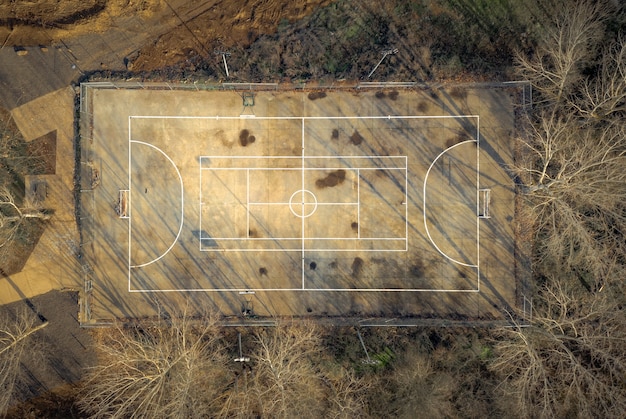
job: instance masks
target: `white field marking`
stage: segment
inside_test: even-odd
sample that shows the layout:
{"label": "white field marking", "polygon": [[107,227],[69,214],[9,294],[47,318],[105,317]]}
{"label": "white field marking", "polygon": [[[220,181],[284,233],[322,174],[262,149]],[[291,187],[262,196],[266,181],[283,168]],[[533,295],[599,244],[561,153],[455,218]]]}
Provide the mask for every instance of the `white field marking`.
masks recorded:
{"label": "white field marking", "polygon": [[[345,120],[354,119],[377,120],[408,119],[447,119],[470,118],[478,117],[475,115],[434,115],[430,116],[422,115],[409,115],[405,116],[395,115],[393,116],[338,116],[332,117],[328,116],[288,116],[262,117],[256,116],[254,120]],[[217,120],[234,120],[247,119],[240,116],[183,116],[143,115],[133,115],[129,118],[142,119],[182,119]]]}
{"label": "white field marking", "polygon": [[[301,252],[301,247],[287,248],[227,248],[229,249],[221,248],[208,247],[203,249],[200,251],[205,252],[248,252]],[[405,253],[407,251],[403,248],[391,249],[387,248],[383,249],[362,249],[330,248],[332,247],[324,248],[307,248],[306,252],[330,252],[328,251],[336,252],[401,252]],[[288,239],[294,241],[300,239]],[[402,242],[404,240],[397,240],[398,242]],[[351,240],[343,240],[347,242]]]}
{"label": "white field marking", "polygon": [[131,162],[132,155],[131,138],[131,122],[132,120],[130,116],[128,119],[128,189],[129,187],[128,200],[129,209],[128,216],[128,258],[127,262],[128,266],[128,291],[131,292],[131,242],[132,220],[132,203],[131,196],[132,198],[131,170],[132,165]]}
{"label": "white field marking", "polygon": [[[202,215],[203,209],[202,188],[202,170],[200,170],[199,173],[199,191],[200,201],[199,218],[198,235],[200,239],[199,242],[199,251],[202,251]],[[199,160],[199,165],[201,168],[201,163],[202,157],[200,157]]]}
{"label": "white field marking", "polygon": [[[358,202],[317,202],[316,206],[337,206],[342,205],[351,206],[358,205]],[[289,202],[250,202],[249,205],[259,206],[266,205],[270,205],[274,206],[281,205],[286,205],[288,206],[292,204]],[[314,203],[305,203],[305,205],[314,205]],[[300,190],[296,192],[301,192]]]}
{"label": "white field marking", "polygon": [[[239,168],[221,167],[216,168],[203,168],[199,169],[207,171],[212,170],[218,171],[221,170],[242,170],[265,171],[275,170],[288,171],[299,171],[303,170],[299,168],[287,167],[263,167],[255,168],[243,167]],[[348,167],[347,170],[382,170],[380,169],[389,170],[405,170],[405,167],[388,167],[366,168],[357,167],[353,168]],[[347,169],[344,165],[343,167],[335,167],[313,168],[304,168],[304,171],[317,171],[334,170]]]}
{"label": "white field marking", "polygon": [[145,293],[157,293],[180,292],[247,292],[280,291],[298,291],[321,292],[335,292],[339,291],[358,292],[435,292],[458,293],[476,293],[480,291],[474,289],[468,290],[440,289],[409,289],[387,288],[328,288],[324,289],[312,288],[220,288],[216,289],[194,288],[188,289],[173,289],[151,290],[144,290],[136,289],[130,290],[130,292]]}
{"label": "white field marking", "polygon": [[[479,204],[478,196],[480,187],[480,119],[481,118],[477,117],[477,126],[476,139],[477,145],[476,149],[477,161],[477,168],[476,170],[477,182],[476,186],[477,190],[477,207]],[[477,289],[480,290],[480,218],[477,216],[476,220],[477,224],[477,257],[476,261],[477,267]]]}
{"label": "white field marking", "polygon": [[360,169],[357,169],[357,201],[358,205],[357,210],[357,238],[360,238],[360,231],[361,227],[360,222]]}
{"label": "white field marking", "polygon": [[[301,218],[307,218],[313,215],[313,213],[317,210],[318,204],[316,196],[311,192],[307,190],[301,190],[295,192],[291,195],[290,202],[288,203],[291,213],[295,216]],[[292,201],[299,192],[301,195],[301,215],[299,215],[294,211],[293,206],[298,204],[292,204]],[[304,198],[304,194],[306,193],[310,194],[313,198],[313,203],[306,203],[305,205]],[[305,216],[305,209],[306,205],[313,205],[313,210]],[[258,205],[263,205],[262,203]],[[304,232],[301,234],[304,235]],[[304,220],[302,223],[304,224]]]}
{"label": "white field marking", "polygon": [[[305,121],[303,117],[301,120],[301,151],[302,155],[301,166],[302,170],[301,175],[302,206],[301,211],[304,216],[304,202],[305,180]],[[303,216],[301,220],[301,286],[303,290],[305,287],[305,217]],[[314,212],[317,208],[317,200],[315,197],[315,207]],[[293,194],[290,200],[293,198]]]}
{"label": "white field marking", "polygon": [[[361,117],[355,116],[333,117],[257,117],[258,120],[317,120],[384,119],[409,119],[450,119],[479,117],[476,115],[449,115],[427,116],[423,115],[405,116],[373,116]],[[352,291],[363,292],[372,291],[409,292],[457,292],[464,293],[478,292],[479,290],[416,289],[327,289],[321,290],[303,288],[289,289],[284,288],[268,289],[258,289],[258,291],[297,291],[301,290],[316,291]],[[134,115],[129,117],[129,142],[130,140],[130,118],[145,119],[179,119],[234,120],[246,118],[246,116],[232,117],[208,116],[166,116]],[[408,251],[408,201],[404,201],[407,206],[405,212],[406,216],[405,237],[405,250],[365,249],[320,249],[319,251],[355,252],[386,251]],[[303,151],[303,156],[200,156],[200,170],[207,169],[202,167],[202,158],[258,159],[279,158],[296,159],[305,158]],[[160,290],[130,290],[130,269],[129,267],[129,292],[173,292],[196,291],[252,291],[249,289],[182,289]],[[405,170],[405,185],[408,187],[408,169],[407,156],[374,156],[379,159],[392,158],[404,158],[405,166],[396,168]],[[205,249],[204,251],[276,251],[284,252],[291,249],[269,249],[265,250],[259,249]],[[396,169],[378,166],[371,168],[360,168],[361,170]],[[336,156],[310,156],[310,158],[326,158],[335,159],[343,157]],[[211,170],[235,170],[232,168],[207,168]],[[323,166],[317,169],[312,168],[309,170],[330,170]],[[377,239],[371,239],[367,240],[403,240],[385,238]],[[408,197],[408,189],[405,187],[405,197]],[[232,238],[213,240],[238,240]],[[345,156],[349,158],[359,158],[359,156]],[[317,240],[335,240],[332,238],[327,239],[314,239]],[[363,158],[367,159],[372,157],[364,156]],[[129,262],[131,252],[129,247]],[[304,264],[302,267],[304,276]],[[129,164],[131,159],[129,154]],[[287,168],[283,170],[294,168]]]}
{"label": "white field marking", "polygon": [[405,209],[405,250],[408,251],[408,160],[406,156],[405,157],[405,197],[404,201]]}
{"label": "white field marking", "polygon": [[427,224],[427,217],[426,210],[427,212],[426,188],[428,177],[430,172],[432,168],[441,156],[446,153],[452,149],[461,145],[471,143],[475,143],[477,140],[467,140],[456,144],[442,151],[432,162],[427,171],[425,175],[423,187],[423,208],[424,224],[427,235],[431,243],[436,249],[439,253],[452,262],[460,265],[475,268],[479,266],[475,264],[468,264],[457,260],[449,256],[442,251],[436,244],[433,240],[430,234]]}
{"label": "white field marking", "polygon": [[[366,241],[370,240],[375,241],[395,241],[393,240],[402,241],[406,239],[402,238],[393,238],[389,237],[383,238],[369,238],[341,237],[321,237],[317,238],[313,237],[307,237],[306,240],[350,240],[354,241],[361,240]],[[269,238],[257,238],[253,237],[249,238],[232,238],[234,237],[226,238],[212,238],[203,238],[203,240],[213,240],[234,241],[238,240],[245,241],[273,241],[286,240],[299,241],[302,239],[298,237],[287,237],[279,238],[275,237]],[[376,250],[380,252],[380,249]]]}
{"label": "white field marking", "polygon": [[[214,156],[210,155],[202,155],[199,159],[252,159],[250,160],[259,159],[296,159],[301,160],[303,156],[283,155],[272,155],[264,156],[246,155],[234,156],[218,155]],[[365,160],[370,160],[374,158],[382,160],[385,159],[402,159],[407,156],[402,155],[386,156],[362,156],[340,155],[316,155],[314,156],[304,156],[305,159],[331,159],[342,160],[346,159]],[[289,169],[300,170],[300,167],[292,167]],[[370,169],[378,169],[382,167],[377,166]],[[318,169],[326,169],[326,166]]]}
{"label": "white field marking", "polygon": [[[134,265],[130,265],[130,258],[129,261],[130,268],[138,268],[146,266],[151,264],[159,260],[169,253],[170,251],[177,242],[181,234],[183,228],[184,222],[184,188],[183,183],[182,176],[176,165],[172,159],[164,152],[158,147],[148,143],[140,141],[132,140],[131,139],[130,143],[135,143],[145,145],[153,148],[159,152],[168,159],[176,171],[177,175],[178,175],[181,188],[181,219],[178,233],[172,243],[166,251],[158,257],[148,262],[142,264]],[[129,231],[129,236],[131,235],[131,231]],[[129,167],[129,173],[131,170]],[[131,148],[129,145],[129,149]]]}
{"label": "white field marking", "polygon": [[250,229],[250,192],[249,194],[250,188],[250,169],[246,170],[246,237],[250,238],[249,237]]}

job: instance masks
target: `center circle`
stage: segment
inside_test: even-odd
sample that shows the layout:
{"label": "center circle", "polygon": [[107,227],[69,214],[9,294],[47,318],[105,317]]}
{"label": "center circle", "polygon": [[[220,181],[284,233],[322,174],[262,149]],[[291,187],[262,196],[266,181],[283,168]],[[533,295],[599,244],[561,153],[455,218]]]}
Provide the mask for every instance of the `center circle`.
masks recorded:
{"label": "center circle", "polygon": [[298,190],[291,195],[289,202],[289,207],[292,213],[296,216],[300,218],[306,218],[311,216],[316,210],[318,205],[316,197],[313,193],[307,190]]}

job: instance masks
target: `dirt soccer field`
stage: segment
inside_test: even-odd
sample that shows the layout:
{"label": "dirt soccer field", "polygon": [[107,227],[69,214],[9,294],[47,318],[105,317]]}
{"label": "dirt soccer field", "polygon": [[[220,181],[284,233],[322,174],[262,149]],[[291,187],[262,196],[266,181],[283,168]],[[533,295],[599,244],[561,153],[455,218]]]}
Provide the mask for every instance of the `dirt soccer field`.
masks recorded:
{"label": "dirt soccer field", "polygon": [[404,89],[398,90],[350,89],[323,92],[226,90],[200,91],[113,88],[99,84],[82,85],[82,121],[83,177],[91,180],[82,194],[85,271],[89,273],[87,287],[91,320],[154,316],[156,299],[177,304],[187,300],[194,309],[215,308],[227,316],[255,315],[425,317],[503,318],[503,309],[516,304],[514,183],[505,168],[512,163],[513,98],[517,90],[500,88]]}

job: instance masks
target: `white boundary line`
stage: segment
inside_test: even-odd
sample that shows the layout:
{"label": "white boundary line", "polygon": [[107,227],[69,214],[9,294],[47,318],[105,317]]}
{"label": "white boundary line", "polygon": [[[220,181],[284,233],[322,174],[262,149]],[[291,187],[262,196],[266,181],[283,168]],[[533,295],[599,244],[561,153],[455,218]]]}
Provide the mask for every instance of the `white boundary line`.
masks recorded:
{"label": "white boundary line", "polygon": [[360,218],[360,169],[357,168],[357,205],[358,203],[357,212],[357,238],[361,239],[360,235],[361,231]]}
{"label": "white boundary line", "polygon": [[[129,292],[157,293],[162,292],[218,292],[281,291],[308,291],[327,292],[331,291],[352,292],[440,292],[463,293],[480,293],[479,240],[477,236],[477,265],[471,265],[456,261],[443,253],[434,243],[428,233],[429,240],[442,255],[454,262],[470,267],[477,267],[478,277],[478,288],[469,290],[433,289],[394,289],[382,288],[348,289],[344,288],[310,289],[304,287],[304,246],[302,250],[302,288],[270,288],[248,289],[231,288],[219,289],[175,289],[153,290],[130,290],[130,275],[131,239],[130,234],[132,205],[130,205],[129,216]],[[477,142],[477,190],[480,185],[479,164],[480,142],[479,115],[441,115],[427,116],[423,115],[405,116],[387,116],[307,117],[256,117],[257,120],[302,120],[303,149],[302,156],[281,156],[280,158],[304,158],[304,120],[314,120],[383,119],[442,119],[477,118],[477,139],[463,142]],[[131,119],[212,119],[241,120],[241,116],[230,117],[210,116],[165,116],[131,115],[129,121],[129,205],[131,201],[130,197],[131,167]],[[379,156],[380,158],[391,157],[400,157],[405,159],[405,249],[400,251],[408,251],[408,161],[407,156]],[[435,162],[433,162],[429,168],[424,181],[424,208],[425,226],[427,231],[425,211],[426,201],[426,179]],[[243,158],[277,158],[273,156],[219,156],[232,159]],[[355,251],[364,252],[381,250],[370,249],[355,250],[335,249],[323,249],[327,251]],[[204,170],[202,166],[202,158],[211,158],[211,156],[201,156],[199,159],[200,171]],[[338,158],[338,156],[309,156],[313,158]],[[177,242],[185,220],[181,220],[181,225],[176,240],[172,246]],[[239,249],[239,251],[259,251],[256,249]],[[181,181],[182,190],[182,178],[178,169],[174,164]],[[200,230],[202,225],[202,211],[200,211]],[[291,251],[288,249],[275,249],[282,252]],[[477,229],[479,235],[479,221],[477,216]],[[435,160],[435,161],[443,154],[448,150],[444,150]],[[329,170],[325,168],[314,169],[310,170]],[[173,164],[172,160],[159,149]],[[304,162],[303,165],[302,163],[304,185]],[[450,149],[463,143],[459,143],[449,148]],[[161,256],[150,263],[154,262],[165,255]],[[302,234],[304,243],[304,227]],[[235,170],[232,168],[224,168],[228,170]],[[203,181],[200,173],[200,183]],[[181,192],[181,205],[183,197]],[[383,240],[381,239],[367,239],[371,240]],[[200,196],[202,189],[200,184]],[[202,210],[202,198],[200,204]],[[370,169],[375,170],[381,167]],[[361,168],[365,170],[370,168]]]}
{"label": "white boundary line", "polygon": [[[301,222],[301,249],[302,251],[301,256],[301,285],[302,289],[305,289],[305,217],[302,217]],[[301,175],[301,191],[305,191],[305,121],[303,117],[301,120],[301,151],[302,155],[301,168],[302,168]],[[302,192],[302,205],[301,214],[304,214],[304,192]]]}
{"label": "white boundary line", "polygon": [[421,288],[417,289],[377,288],[366,288],[362,289],[348,288],[224,288],[214,289],[193,288],[189,289],[174,289],[152,290],[129,290],[129,292],[146,293],[188,292],[249,292],[292,291],[323,292],[409,292],[435,292],[458,293],[479,293],[477,289],[462,290],[448,289],[429,289]]}
{"label": "white boundary line", "polygon": [[127,261],[128,269],[128,291],[131,292],[131,256],[132,258],[131,248],[132,216],[132,186],[131,182],[132,176],[132,162],[131,129],[131,122],[132,120],[130,116],[128,119],[128,191],[129,189],[128,198],[128,203],[129,207],[128,216],[128,257]]}
{"label": "white boundary line", "polygon": [[[287,171],[302,171],[302,168],[293,168],[281,167],[271,168],[269,167],[265,168],[261,167],[257,168],[234,168],[218,167],[216,168],[202,168],[199,170],[208,171],[206,170],[217,171],[231,170],[234,171],[241,171],[245,170],[260,171],[280,170]],[[388,167],[370,168],[356,167],[354,168],[348,168],[348,170],[405,170],[407,167]],[[304,168],[304,171],[312,171],[333,170],[346,169],[345,165],[344,167],[311,168]]]}
{"label": "white boundary line", "polygon": [[[262,117],[256,116],[253,120],[341,120],[356,119],[367,120],[372,119],[376,120],[408,119],[452,119],[475,118],[479,115],[396,115],[392,116],[390,115],[384,116],[380,115],[378,116],[304,116]],[[162,115],[133,115],[129,118],[140,119],[195,119],[218,120],[236,120],[247,119],[240,116],[184,116]]]}
{"label": "white boundary line", "polygon": [[475,143],[478,141],[476,140],[467,140],[456,144],[443,150],[432,162],[427,171],[425,175],[423,186],[423,212],[424,224],[425,230],[429,239],[431,243],[440,254],[446,258],[454,263],[467,267],[478,268],[478,264],[470,264],[459,261],[449,256],[441,250],[433,240],[429,231],[427,223],[427,213],[426,215],[427,207],[427,193],[426,193],[429,174],[431,170],[439,159],[443,155],[454,148],[464,144]]}
{"label": "white boundary line", "polygon": [[[199,246],[198,250],[202,253],[202,224],[203,226],[202,219],[203,208],[202,185],[202,171],[200,171],[199,174],[199,194],[200,198],[199,215],[198,236],[199,238],[198,242]],[[201,165],[201,156],[198,160],[198,163],[200,167]]]}
{"label": "white boundary line", "polygon": [[[477,202],[477,206],[479,205],[479,201],[478,196],[481,185],[480,184],[480,152],[481,148],[480,137],[480,119],[481,118],[477,117],[476,136],[477,147],[476,156],[476,176]],[[480,276],[481,272],[480,267],[480,217],[478,217],[478,212],[476,213],[477,233],[477,251],[476,259],[477,279],[477,290],[480,291]]]}
{"label": "white boundary line", "polygon": [[249,238],[250,236],[250,169],[246,170],[246,237]]}
{"label": "white boundary line", "polygon": [[408,251],[408,157],[405,156],[405,198],[404,202],[405,208],[405,251]]}

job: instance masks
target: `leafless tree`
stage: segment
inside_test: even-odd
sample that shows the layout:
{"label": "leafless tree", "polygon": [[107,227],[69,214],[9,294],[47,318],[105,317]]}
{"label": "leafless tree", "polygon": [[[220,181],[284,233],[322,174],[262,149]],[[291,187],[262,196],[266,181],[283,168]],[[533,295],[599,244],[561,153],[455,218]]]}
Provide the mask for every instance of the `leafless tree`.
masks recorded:
{"label": "leafless tree", "polygon": [[79,403],[84,410],[95,417],[119,418],[130,417],[163,417],[186,418],[213,416],[222,407],[220,398],[230,378],[228,360],[214,316],[209,315],[201,319],[191,319],[183,313],[152,325],[129,327],[118,326],[107,332],[97,344],[97,349],[100,359],[99,364],[88,372]]}
{"label": "leafless tree", "polygon": [[535,308],[532,324],[527,327],[514,327],[500,330],[500,338],[495,348],[497,356],[489,368],[502,376],[501,395],[515,401],[520,417],[595,417],[614,418],[621,417],[626,409],[626,394],[623,385],[626,368],[626,317],[618,302],[609,295],[599,294],[603,297],[586,293],[575,293],[557,281],[550,286],[545,287],[540,295],[542,304]]}
{"label": "leafless tree", "polygon": [[320,376],[317,372],[314,360],[319,357],[321,350],[321,344],[318,329],[312,324],[303,325],[290,322],[271,328],[257,330],[255,334],[255,342],[257,346],[254,356],[255,363],[254,368],[255,390],[257,400],[259,404],[259,412],[262,416],[273,417],[286,417],[311,416],[318,412],[323,398],[322,381]]}
{"label": "leafless tree", "polygon": [[[545,29],[546,35],[534,57],[518,56],[518,69],[521,75],[531,80],[541,99],[539,107],[529,115],[527,135],[519,140],[522,146],[519,160],[516,168],[530,202],[530,219],[534,220],[536,231],[536,252],[539,264],[550,271],[569,272],[585,283],[589,290],[596,291],[602,288],[608,279],[615,276],[615,269],[626,249],[623,233],[626,229],[626,170],[626,127],[623,123],[626,93],[626,42],[618,40],[603,48],[600,41],[603,33],[603,22],[611,11],[609,3],[582,1],[563,8],[553,26]],[[599,52],[603,52],[594,77],[583,77],[582,71]]]}
{"label": "leafless tree", "polygon": [[583,0],[566,6],[557,2],[547,5],[548,11],[553,17],[552,25],[544,25],[542,36],[532,58],[519,53],[517,55],[518,70],[523,77],[531,82],[536,91],[541,94],[542,101],[559,104],[571,97],[572,90],[576,89],[583,78],[582,71],[585,65],[589,64],[596,53],[598,44],[604,33],[604,23],[611,9],[604,1]]}
{"label": "leafless tree", "polygon": [[35,337],[35,333],[46,326],[48,322],[40,323],[36,315],[29,311],[23,310],[14,315],[5,315],[0,318],[0,415],[5,415],[7,410],[15,399],[16,394],[15,391],[18,383],[20,382],[22,370],[21,364],[24,360],[25,354],[36,352],[37,345],[32,342]]}
{"label": "leafless tree", "polygon": [[33,201],[27,199],[19,206],[8,187],[0,187],[0,253],[8,247],[17,234],[22,223],[29,219],[35,219],[46,220],[50,219],[51,215],[45,211]]}
{"label": "leafless tree", "polygon": [[365,393],[369,384],[352,372],[337,364],[324,350],[321,339],[323,331],[310,322],[280,321],[275,327],[259,329],[255,331],[250,357],[251,362],[249,367],[244,367],[229,390],[222,414],[225,417],[270,417],[274,418],[313,417],[330,417],[335,418],[366,417]]}
{"label": "leafless tree", "polygon": [[393,415],[405,418],[411,417],[417,412],[424,418],[455,417],[455,410],[451,401],[453,393],[457,387],[455,379],[446,371],[437,370],[433,365],[432,359],[436,358],[411,347],[406,350],[400,362],[395,368],[392,375],[392,387],[394,391]]}
{"label": "leafless tree", "polygon": [[622,232],[626,230],[626,214],[624,207],[626,196],[626,132],[624,125],[580,126],[571,115],[558,116],[541,113],[535,124],[531,124],[530,135],[522,140],[524,157],[517,169],[525,183],[525,191],[530,201],[531,219],[534,219],[537,234],[536,251],[540,263],[548,261],[552,269],[585,272],[590,279],[588,286],[596,290],[603,286],[607,278],[614,276],[614,263],[626,250]]}

